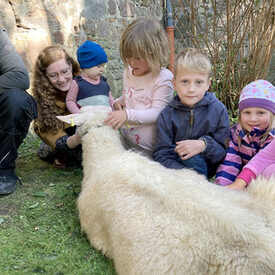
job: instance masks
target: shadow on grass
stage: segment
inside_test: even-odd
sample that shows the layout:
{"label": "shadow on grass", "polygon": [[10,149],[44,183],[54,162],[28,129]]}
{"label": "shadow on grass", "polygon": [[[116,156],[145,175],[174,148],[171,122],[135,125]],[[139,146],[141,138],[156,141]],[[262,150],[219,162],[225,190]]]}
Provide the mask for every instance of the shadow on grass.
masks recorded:
{"label": "shadow on grass", "polygon": [[116,274],[112,261],[90,246],[85,234],[81,232],[76,205],[76,201],[81,188],[82,172],[80,168],[73,167],[65,170],[54,168],[52,164],[40,160],[37,155],[37,151],[40,142],[38,138],[29,134],[19,149],[19,154],[16,171],[23,184],[18,186],[16,192],[10,195],[0,197],[0,274],[54,274],[58,275],[65,274]]}

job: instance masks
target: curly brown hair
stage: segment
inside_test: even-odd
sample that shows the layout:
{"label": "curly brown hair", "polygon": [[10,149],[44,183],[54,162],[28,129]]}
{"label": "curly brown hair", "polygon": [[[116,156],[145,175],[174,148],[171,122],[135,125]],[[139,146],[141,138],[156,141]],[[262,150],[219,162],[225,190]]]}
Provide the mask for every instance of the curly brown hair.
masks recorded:
{"label": "curly brown hair", "polygon": [[[79,64],[61,47],[57,45],[53,46],[49,46],[42,50],[39,55],[35,64],[32,77],[32,96],[37,100],[38,117],[36,121],[39,126],[41,131],[46,132],[50,129],[54,131],[63,127],[63,123],[55,117],[58,115],[62,115],[56,104],[56,101],[62,98],[60,91],[53,87],[49,81],[46,75],[46,70],[48,66],[57,61],[65,57],[67,63],[72,66],[72,72],[75,77],[79,72]],[[62,99],[65,103],[65,98]]]}

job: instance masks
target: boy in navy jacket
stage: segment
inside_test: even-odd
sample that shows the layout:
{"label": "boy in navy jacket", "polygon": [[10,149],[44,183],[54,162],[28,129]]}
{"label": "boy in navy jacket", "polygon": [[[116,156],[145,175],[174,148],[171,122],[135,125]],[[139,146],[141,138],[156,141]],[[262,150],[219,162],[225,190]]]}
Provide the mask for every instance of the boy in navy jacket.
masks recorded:
{"label": "boy in navy jacket", "polygon": [[176,58],[173,83],[178,95],[172,101],[160,114],[157,121],[157,139],[153,155],[153,159],[159,162],[166,167],[174,169],[190,168],[209,178],[215,175],[216,169],[219,164],[223,159],[226,153],[226,141],[228,140],[230,132],[228,112],[223,104],[215,97],[214,93],[207,92],[211,82],[211,64],[209,58],[194,49],[188,48],[179,54]]}

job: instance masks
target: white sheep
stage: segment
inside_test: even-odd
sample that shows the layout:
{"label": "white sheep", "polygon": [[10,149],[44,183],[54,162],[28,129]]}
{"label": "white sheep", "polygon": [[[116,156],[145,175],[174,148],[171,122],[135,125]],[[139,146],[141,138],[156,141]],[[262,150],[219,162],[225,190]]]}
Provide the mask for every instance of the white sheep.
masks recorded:
{"label": "white sheep", "polygon": [[[116,270],[120,275],[144,274],[275,274],[275,233],[274,220],[275,198],[275,181],[269,184],[262,182],[261,189],[253,182],[248,192],[236,191],[209,183],[204,177],[191,170],[176,170],[168,169],[135,152],[125,150],[121,144],[118,132],[103,124],[109,108],[98,106],[84,109],[83,113],[68,116],[62,119],[69,122],[73,116],[76,124],[83,124],[79,130],[84,134],[82,139],[83,155],[83,166],[84,178],[82,184],[82,190],[78,199],[78,208],[81,225],[90,240],[91,245],[109,257],[113,258]],[[269,215],[266,211],[269,207],[273,212]],[[266,208],[259,205],[267,203]],[[265,196],[261,202],[261,193]],[[268,190],[264,192],[266,185]]]}
{"label": "white sheep", "polygon": [[273,178],[269,180],[262,178],[258,177],[256,180],[252,181],[250,185],[247,189],[247,191],[250,196],[250,200],[246,200],[243,202],[248,204],[246,205],[251,209],[255,210],[256,211],[260,211],[260,214],[264,216],[269,226],[275,233],[275,178]]}

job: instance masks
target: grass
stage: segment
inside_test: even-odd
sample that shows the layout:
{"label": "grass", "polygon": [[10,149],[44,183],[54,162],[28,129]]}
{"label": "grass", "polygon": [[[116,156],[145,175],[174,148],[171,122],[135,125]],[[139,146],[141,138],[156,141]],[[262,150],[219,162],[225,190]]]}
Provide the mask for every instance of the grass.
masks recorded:
{"label": "grass", "polygon": [[55,168],[50,164],[38,159],[37,150],[40,143],[39,139],[29,134],[19,149],[19,154],[16,171],[23,184],[18,186],[14,194],[0,197],[0,274],[51,274],[55,275],[70,274],[116,274],[113,262],[92,247],[80,227],[76,205],[76,201],[81,188],[82,172],[80,168],[73,167],[67,170],[60,170]]}

